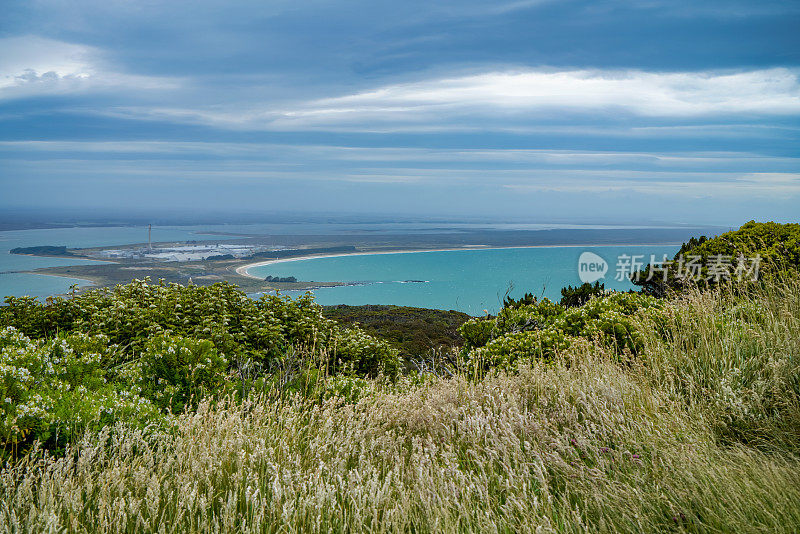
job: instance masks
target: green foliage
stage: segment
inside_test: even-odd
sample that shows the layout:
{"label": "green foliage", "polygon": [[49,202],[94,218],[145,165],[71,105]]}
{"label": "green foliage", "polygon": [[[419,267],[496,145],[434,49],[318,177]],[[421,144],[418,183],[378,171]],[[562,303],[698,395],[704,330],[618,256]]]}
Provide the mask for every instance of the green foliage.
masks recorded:
{"label": "green foliage", "polygon": [[12,327],[0,329],[0,439],[3,451],[8,454],[25,447],[34,440],[39,440],[52,448],[59,448],[88,429],[99,429],[118,420],[144,423],[158,416],[158,411],[147,398],[141,396],[137,384],[107,381],[105,369],[117,361],[118,355],[115,346],[109,345],[107,336],[76,333],[59,336],[50,340],[31,340]]}
{"label": "green foliage", "polygon": [[334,374],[345,374],[355,376],[368,376],[372,374],[382,374],[394,378],[400,370],[400,362],[397,356],[397,351],[384,341],[368,335],[356,328],[347,328],[338,331],[334,341],[334,349],[335,359],[332,364]]}
{"label": "green foliage", "polygon": [[172,336],[159,335],[148,340],[140,359],[143,394],[154,401],[159,408],[179,413],[187,406],[195,406],[199,399],[212,394],[224,392],[227,365],[227,361],[220,355],[211,341]]}
{"label": "green foliage", "polygon": [[599,343],[619,356],[639,354],[643,345],[642,333],[637,329],[641,314],[652,308],[658,308],[662,305],[655,299],[644,295],[628,293],[615,293],[592,299],[582,306],[568,308],[551,302],[547,299],[533,304],[503,308],[497,317],[477,318],[466,323],[460,329],[467,342],[462,351],[462,356],[469,367],[477,371],[493,368],[514,369],[521,363],[535,359],[549,359],[569,348],[577,341]]}
{"label": "green foliage", "polygon": [[507,295],[503,298],[503,308],[518,308],[527,305],[536,304],[537,298],[533,294],[529,293],[525,293],[523,297],[516,299]]}
{"label": "green foliage", "polygon": [[742,226],[739,230],[727,232],[711,239],[700,238],[696,243],[691,242],[683,245],[680,252],[687,254],[697,254],[703,257],[715,254],[725,254],[734,255],[739,254],[748,255],[761,254],[766,269],[779,269],[792,266],[800,266],[800,223],[782,224],[772,222],[760,223],[750,221]]}
{"label": "green foliage", "polygon": [[[769,280],[788,272],[796,273],[800,266],[800,224],[781,224],[772,222],[760,223],[750,221],[737,230],[724,233],[709,239],[704,236],[692,239],[683,245],[674,258],[666,275],[647,266],[644,270],[633,274],[631,278],[633,283],[642,287],[645,293],[659,297],[666,296],[669,292],[682,291],[694,287],[702,289],[712,287],[736,278],[736,269],[741,266],[743,278],[746,281],[757,274],[759,280]],[[697,256],[701,265],[698,282],[680,274],[678,265],[691,256]],[[729,277],[709,272],[708,266],[716,259],[721,259],[731,263],[731,272]],[[747,260],[757,256],[761,259],[756,272],[751,273],[752,263]]]}
{"label": "green foliage", "polygon": [[[334,321],[326,319],[309,294],[294,299],[269,295],[253,301],[235,286],[225,283],[204,286],[152,283],[145,279],[114,287],[94,290],[68,298],[49,299],[45,305],[29,297],[7,297],[5,306],[0,308],[0,325],[12,326],[34,339],[50,338],[61,332],[77,331],[108,336],[110,343],[118,345],[128,359],[143,351],[148,340],[154,336],[169,335],[210,341],[223,357],[238,371],[252,362],[265,369],[291,346],[298,346],[333,359],[337,358],[335,346],[348,346],[347,358],[352,358],[352,346],[365,339],[356,335],[353,330],[342,330]],[[353,367],[364,374],[378,375],[384,362],[353,362]],[[390,359],[389,366],[397,365],[397,353],[387,348],[381,354]]]}
{"label": "green foliage", "polygon": [[12,248],[9,252],[12,254],[32,255],[39,256],[69,256],[74,255],[68,251],[66,246],[33,246],[31,247],[22,247]]}
{"label": "green foliage", "polygon": [[464,348],[471,348],[482,347],[492,339],[492,333],[494,329],[494,322],[485,318],[473,318],[462,325],[459,330],[465,342]]}
{"label": "green foliage", "polygon": [[593,285],[589,283],[585,283],[580,286],[573,287],[569,286],[562,288],[561,293],[562,297],[560,304],[566,307],[574,307],[581,306],[590,300],[593,297],[605,295],[605,286],[598,281]]}
{"label": "green foliage", "polygon": [[323,312],[326,317],[334,320],[343,325],[357,326],[365,332],[388,341],[399,350],[402,356],[409,359],[428,356],[432,351],[451,349],[463,345],[463,340],[458,329],[462,324],[469,320],[470,316],[462,312],[387,305],[373,305],[357,306],[338,305],[324,307]]}
{"label": "green foliage", "polygon": [[387,375],[394,378],[401,366],[397,350],[384,341],[371,337],[356,328],[343,328],[324,316],[309,294],[295,299],[267,295],[255,301],[233,286],[225,283],[202,287],[159,283],[154,285],[146,279],[110,289],[100,289],[67,298],[48,299],[44,304],[32,298],[6,298],[6,306],[0,308],[0,350],[0,397],[1,407],[0,441],[6,450],[41,440],[50,448],[59,448],[89,428],[99,428],[122,417],[145,421],[170,411],[175,413],[196,407],[198,401],[206,396],[273,386],[270,375],[283,369],[287,353],[306,354],[302,373],[345,374],[352,377]]}
{"label": "green foliage", "polygon": [[297,278],[293,276],[285,277],[278,277],[270,275],[265,278],[265,282],[280,283],[297,283]]}

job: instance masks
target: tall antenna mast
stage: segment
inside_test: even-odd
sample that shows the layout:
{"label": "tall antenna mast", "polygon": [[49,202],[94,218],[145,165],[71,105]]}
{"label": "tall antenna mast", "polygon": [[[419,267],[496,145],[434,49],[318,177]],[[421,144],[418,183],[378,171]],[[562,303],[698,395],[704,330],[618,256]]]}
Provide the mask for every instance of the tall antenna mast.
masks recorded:
{"label": "tall antenna mast", "polygon": [[150,224],[148,227],[148,250],[152,252],[151,235],[152,225]]}

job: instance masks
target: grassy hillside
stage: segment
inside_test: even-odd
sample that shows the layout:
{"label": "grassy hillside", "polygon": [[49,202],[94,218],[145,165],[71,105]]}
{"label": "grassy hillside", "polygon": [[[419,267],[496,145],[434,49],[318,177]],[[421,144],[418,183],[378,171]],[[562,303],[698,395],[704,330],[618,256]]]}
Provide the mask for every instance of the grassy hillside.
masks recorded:
{"label": "grassy hillside", "polygon": [[0,483],[2,523],[19,532],[38,532],[56,525],[101,532],[180,531],[399,531],[720,532],[794,532],[800,521],[800,283],[793,281],[761,288],[746,295],[700,293],[666,304],[658,322],[643,318],[635,327],[647,334],[637,358],[622,364],[607,344],[575,343],[550,361],[531,359],[512,373],[490,373],[481,380],[409,376],[392,383],[370,378],[358,395],[279,396],[275,392],[250,395],[243,401],[205,402],[163,426],[144,428],[121,423],[84,437],[59,458],[37,452],[3,469]]}
{"label": "grassy hillside", "polygon": [[[0,471],[0,531],[190,532],[796,532],[800,526],[800,279],[794,269],[774,270],[758,283],[695,285],[661,299],[638,293],[598,295],[575,307],[530,298],[512,302],[495,316],[469,319],[458,328],[464,343],[424,372],[410,371],[393,343],[421,322],[450,339],[462,316],[394,307],[340,308],[327,316],[312,300],[266,297],[253,302],[233,286],[187,287],[144,281],[44,303],[10,297],[0,311],[0,436],[3,444]],[[388,342],[328,318],[335,316],[389,336]],[[714,240],[687,244],[694,249]]]}

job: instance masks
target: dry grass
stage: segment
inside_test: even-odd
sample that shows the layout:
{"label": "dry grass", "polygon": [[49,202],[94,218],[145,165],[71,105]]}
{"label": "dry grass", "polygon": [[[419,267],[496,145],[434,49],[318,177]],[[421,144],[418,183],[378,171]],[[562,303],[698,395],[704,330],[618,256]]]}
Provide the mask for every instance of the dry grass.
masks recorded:
{"label": "dry grass", "polygon": [[736,297],[729,294],[695,295],[675,304],[661,320],[641,327],[662,332],[651,337],[641,362],[622,366],[593,345],[581,345],[551,364],[534,363],[512,376],[498,374],[473,383],[462,378],[404,381],[391,386],[374,382],[359,402],[254,396],[244,403],[203,403],[197,412],[180,417],[173,431],[144,432],[118,427],[99,436],[88,436],[63,458],[36,457],[5,467],[0,474],[0,530],[12,532],[86,531],[97,532],[326,532],[331,531],[558,532],[796,532],[800,527],[800,285],[791,282]]}

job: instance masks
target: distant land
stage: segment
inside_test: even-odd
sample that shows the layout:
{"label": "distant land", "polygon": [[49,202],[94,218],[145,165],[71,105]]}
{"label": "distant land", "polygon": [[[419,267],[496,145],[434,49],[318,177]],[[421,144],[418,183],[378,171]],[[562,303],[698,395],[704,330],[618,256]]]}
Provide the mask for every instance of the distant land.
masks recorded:
{"label": "distant land", "polygon": [[[573,217],[561,221],[549,219],[537,221],[536,217],[503,219],[483,217],[428,217],[380,213],[312,213],[292,211],[272,211],[268,213],[252,211],[225,211],[215,212],[173,209],[169,211],[140,209],[121,213],[117,210],[106,210],[93,206],[91,210],[62,208],[20,208],[0,207],[0,231],[81,227],[90,228],[158,226],[241,225],[269,224],[296,225],[311,223],[320,224],[346,224],[379,225],[389,223],[402,223],[437,224],[444,228],[466,223],[491,227],[499,223],[512,224],[539,224],[551,226],[610,226],[636,228],[694,228],[712,226],[656,220],[635,220],[610,218],[577,220]],[[206,235],[257,235],[222,231],[209,231]]]}
{"label": "distant land", "polygon": [[66,246],[34,246],[30,247],[19,247],[11,249],[9,253],[24,255],[47,256],[75,256],[72,252],[68,251]]}

